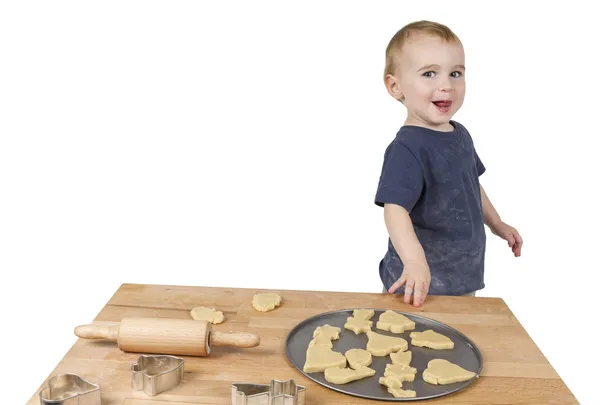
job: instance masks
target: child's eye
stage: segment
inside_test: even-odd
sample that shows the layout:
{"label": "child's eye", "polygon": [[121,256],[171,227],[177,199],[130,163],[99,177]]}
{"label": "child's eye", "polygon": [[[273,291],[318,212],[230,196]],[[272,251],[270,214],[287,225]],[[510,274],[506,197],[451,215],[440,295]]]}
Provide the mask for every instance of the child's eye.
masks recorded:
{"label": "child's eye", "polygon": [[453,72],[451,74],[452,77],[457,78],[462,76],[462,73],[457,71]]}
{"label": "child's eye", "polygon": [[436,74],[432,71],[428,71],[424,73],[423,72],[423,76],[428,77],[432,77]]}

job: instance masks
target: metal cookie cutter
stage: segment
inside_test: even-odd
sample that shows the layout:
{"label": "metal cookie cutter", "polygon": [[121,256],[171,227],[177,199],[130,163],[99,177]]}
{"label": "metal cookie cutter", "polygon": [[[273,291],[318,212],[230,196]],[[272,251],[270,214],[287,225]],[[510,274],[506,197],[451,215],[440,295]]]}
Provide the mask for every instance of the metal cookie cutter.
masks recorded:
{"label": "metal cookie cutter", "polygon": [[48,380],[48,385],[39,392],[40,402],[41,405],[101,405],[100,386],[89,382],[75,374],[59,374]]}
{"label": "metal cookie cutter", "polygon": [[136,363],[131,366],[132,376],[132,390],[143,390],[146,395],[153,396],[171,389],[178,385],[183,378],[184,370],[184,360],[178,357],[167,355],[141,355]]}
{"label": "metal cookie cutter", "polygon": [[232,405],[304,405],[306,387],[297,385],[293,379],[282,381],[273,379],[269,384],[236,383],[232,385]]}

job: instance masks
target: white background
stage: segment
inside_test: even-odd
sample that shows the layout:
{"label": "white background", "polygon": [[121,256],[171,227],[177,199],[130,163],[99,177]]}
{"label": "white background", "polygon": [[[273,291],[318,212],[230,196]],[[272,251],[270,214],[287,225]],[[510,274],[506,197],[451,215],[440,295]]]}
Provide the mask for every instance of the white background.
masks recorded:
{"label": "white background", "polygon": [[382,79],[385,46],[402,25],[421,18],[447,23],[463,41],[467,57],[467,97],[455,119],[468,126],[487,171],[480,180],[503,219],[520,231],[524,239],[523,256],[515,260],[505,242],[489,234],[485,289],[478,295],[502,297],[582,404],[598,404],[596,375],[584,370],[598,354],[580,339],[568,339],[568,333],[590,334],[597,319],[598,269],[597,149],[600,76],[597,61],[598,30],[592,11],[572,1],[556,6],[543,2],[369,2],[234,2],[135,1],[5,2],[0,7],[0,268],[2,272],[2,382],[4,403],[25,403],[75,342],[74,326],[90,322],[123,282],[367,292],[381,292],[377,268],[387,242],[382,210],[373,203],[384,151],[406,116],[402,106],[386,93]]}

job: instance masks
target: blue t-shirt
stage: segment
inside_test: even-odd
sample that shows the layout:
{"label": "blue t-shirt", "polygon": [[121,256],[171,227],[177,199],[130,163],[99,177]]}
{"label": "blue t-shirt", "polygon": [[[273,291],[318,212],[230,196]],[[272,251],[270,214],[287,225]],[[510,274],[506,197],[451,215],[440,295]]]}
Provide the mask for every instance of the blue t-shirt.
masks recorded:
{"label": "blue t-shirt", "polygon": [[[376,204],[383,207],[385,203],[398,204],[409,212],[416,235],[422,246],[431,272],[430,295],[462,295],[484,288],[484,261],[486,238],[478,177],[486,171],[477,154],[471,137],[465,127],[455,121],[449,121],[454,127],[453,132],[444,132],[417,126],[404,125],[386,150],[381,174],[375,199]],[[379,266],[381,280],[387,290],[401,276],[403,269],[402,261],[389,238],[387,251]],[[396,293],[404,294],[403,286]]]}

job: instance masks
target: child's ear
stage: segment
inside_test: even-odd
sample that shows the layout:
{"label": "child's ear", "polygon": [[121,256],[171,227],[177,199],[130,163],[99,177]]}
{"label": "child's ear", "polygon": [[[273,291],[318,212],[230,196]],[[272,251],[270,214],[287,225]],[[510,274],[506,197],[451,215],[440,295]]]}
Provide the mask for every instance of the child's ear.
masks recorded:
{"label": "child's ear", "polygon": [[390,74],[388,74],[385,78],[385,85],[388,91],[388,92],[391,96],[399,101],[402,101],[404,97],[400,88],[400,85],[398,79],[394,76]]}

